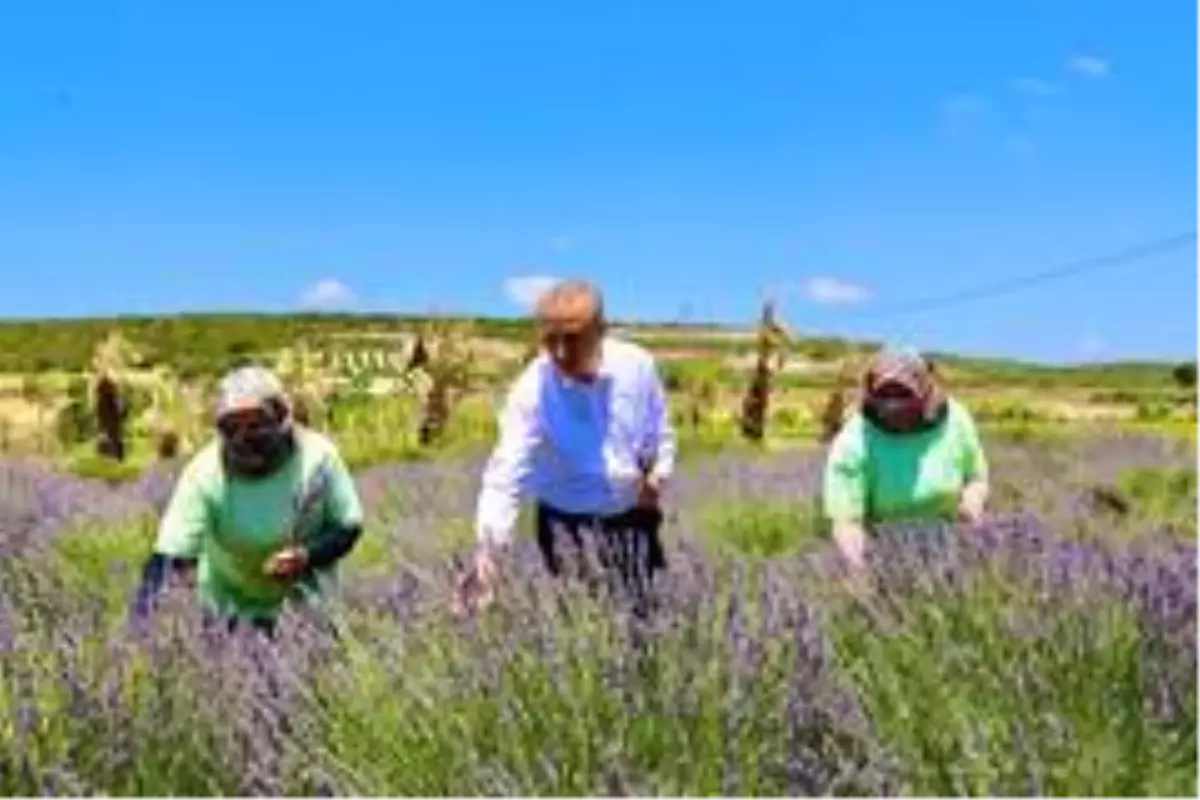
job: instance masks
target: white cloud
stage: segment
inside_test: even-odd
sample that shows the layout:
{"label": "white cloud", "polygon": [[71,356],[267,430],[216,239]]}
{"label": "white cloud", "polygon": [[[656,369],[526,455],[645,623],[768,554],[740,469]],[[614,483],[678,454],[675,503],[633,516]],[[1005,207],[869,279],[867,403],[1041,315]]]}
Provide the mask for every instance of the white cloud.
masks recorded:
{"label": "white cloud", "polygon": [[870,294],[866,288],[856,284],[830,277],[815,277],[808,280],[804,286],[804,292],[808,299],[814,302],[825,305],[848,305],[861,303],[867,300]]}
{"label": "white cloud", "polygon": [[1068,69],[1075,74],[1088,78],[1096,78],[1106,76],[1111,70],[1109,62],[1099,57],[1087,55],[1077,55],[1068,60]]}
{"label": "white cloud", "polygon": [[357,298],[354,292],[341,281],[331,278],[327,278],[320,281],[304,292],[301,298],[301,303],[305,308],[314,309],[326,309],[343,308],[354,304]]}
{"label": "white cloud", "polygon": [[531,310],[543,294],[558,283],[560,279],[550,276],[530,275],[510,277],[504,281],[503,290],[506,296],[510,301],[526,310]]}
{"label": "white cloud", "polygon": [[1018,93],[1035,97],[1046,97],[1059,93],[1059,87],[1051,82],[1035,77],[1022,77],[1013,80],[1013,87]]}

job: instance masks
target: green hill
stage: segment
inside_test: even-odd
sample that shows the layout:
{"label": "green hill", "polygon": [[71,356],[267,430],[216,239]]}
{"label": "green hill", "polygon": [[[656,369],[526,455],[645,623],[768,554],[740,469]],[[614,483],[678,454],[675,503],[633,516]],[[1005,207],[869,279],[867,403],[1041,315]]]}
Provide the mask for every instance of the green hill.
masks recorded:
{"label": "green hill", "polygon": [[[144,366],[167,363],[184,376],[215,373],[250,355],[277,351],[302,341],[315,349],[355,349],[357,339],[361,346],[379,347],[388,337],[415,333],[432,320],[428,317],[387,315],[210,313],[166,316],[138,316],[0,321],[0,373],[74,372],[86,368],[96,344],[114,328],[140,352]],[[1042,385],[1065,383],[1094,386],[1147,387],[1194,382],[1194,367],[1169,363],[1116,363],[1063,366],[933,352],[932,357],[948,371],[972,382],[993,382]],[[752,330],[703,324],[615,322],[624,332],[657,350],[699,359],[750,353],[754,344]],[[876,344],[829,337],[798,336],[791,346],[796,357],[827,366],[870,351]],[[456,318],[471,325],[477,336],[516,343],[532,341],[532,327],[526,318]]]}

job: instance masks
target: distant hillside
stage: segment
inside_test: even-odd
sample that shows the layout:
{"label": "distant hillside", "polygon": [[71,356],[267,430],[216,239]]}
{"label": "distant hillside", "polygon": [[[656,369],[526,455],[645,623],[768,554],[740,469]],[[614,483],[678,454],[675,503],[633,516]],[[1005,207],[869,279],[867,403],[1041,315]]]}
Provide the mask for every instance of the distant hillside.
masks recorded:
{"label": "distant hillside", "polygon": [[[0,321],[0,372],[34,372],[84,369],[96,344],[114,329],[136,346],[147,364],[170,363],[183,372],[208,371],[250,353],[274,351],[303,341],[315,349],[354,347],[357,339],[362,346],[378,347],[391,336],[415,333],[433,321],[465,323],[480,337],[517,342],[532,341],[533,331],[529,319],[336,314],[195,314],[154,317],[146,316]],[[613,326],[651,346],[696,349],[713,353],[744,350],[753,345],[752,331],[706,324],[689,325],[616,321]],[[832,358],[853,349],[855,345],[837,340],[806,340],[805,344]]]}
{"label": "distant hillside", "polygon": [[[168,364],[184,375],[214,373],[251,354],[278,351],[303,341],[315,350],[347,350],[385,347],[388,338],[416,332],[432,320],[428,317],[387,315],[313,314],[196,314],[154,317],[146,316],[0,321],[0,373],[85,370],[96,344],[115,328],[138,349],[144,365]],[[1177,380],[1174,363],[1099,364],[1076,367],[1049,366],[1010,360],[968,357],[950,353],[932,353],[932,357],[950,373],[978,380],[1020,383],[1067,382],[1095,385],[1159,385]],[[748,357],[754,346],[753,330],[712,324],[652,323],[617,321],[615,328],[672,358]],[[874,350],[876,343],[799,335],[792,344],[795,357],[827,367]],[[481,317],[453,319],[470,324],[476,336],[516,343],[532,341],[533,331],[528,319]]]}

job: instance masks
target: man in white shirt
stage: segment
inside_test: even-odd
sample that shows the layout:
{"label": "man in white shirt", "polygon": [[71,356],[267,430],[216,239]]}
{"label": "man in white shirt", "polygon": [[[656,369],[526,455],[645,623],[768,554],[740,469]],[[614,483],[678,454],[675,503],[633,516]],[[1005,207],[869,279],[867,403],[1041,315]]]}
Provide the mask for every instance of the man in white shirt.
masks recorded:
{"label": "man in white shirt", "polygon": [[666,566],[659,531],[663,520],[658,497],[674,468],[676,441],[669,417],[666,393],[653,356],[640,346],[608,336],[601,294],[583,281],[567,281],[554,286],[539,301],[536,317],[543,351],[526,367],[510,389],[500,420],[500,438],[485,468],[477,506],[476,531],[480,544],[471,569],[460,584],[459,611],[490,602],[501,561],[511,542],[522,499],[531,495],[537,504],[537,539],[548,571],[561,575],[563,556],[577,556],[581,547],[593,551],[641,600],[654,572]]}

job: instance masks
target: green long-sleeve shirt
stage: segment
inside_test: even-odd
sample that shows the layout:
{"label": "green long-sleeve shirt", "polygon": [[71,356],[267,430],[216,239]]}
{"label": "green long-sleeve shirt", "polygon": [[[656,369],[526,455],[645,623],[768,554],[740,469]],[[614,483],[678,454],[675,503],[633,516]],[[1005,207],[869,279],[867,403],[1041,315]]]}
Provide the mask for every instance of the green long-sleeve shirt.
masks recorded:
{"label": "green long-sleeve shirt", "polygon": [[913,434],[897,435],[883,430],[859,413],[853,415],[832,442],[824,474],[823,501],[825,516],[834,523],[847,522],[871,523],[914,519],[952,519],[956,513],[960,490],[970,481],[987,479],[988,465],[973,418],[965,407],[951,397],[947,414],[937,427]]}
{"label": "green long-sleeve shirt", "polygon": [[[297,585],[266,576],[262,568],[269,557],[294,539],[310,545],[321,530],[330,525],[346,527],[362,524],[363,512],[353,480],[332,441],[314,430],[297,429],[297,449],[291,460],[271,476],[253,481],[227,475],[222,468],[218,446],[215,441],[198,453],[183,471],[160,526],[154,551],[167,556],[198,559],[198,588],[203,605],[221,614],[262,619],[274,618],[286,598],[318,589],[310,580]],[[320,486],[305,507],[297,508],[297,500],[311,486]]]}

